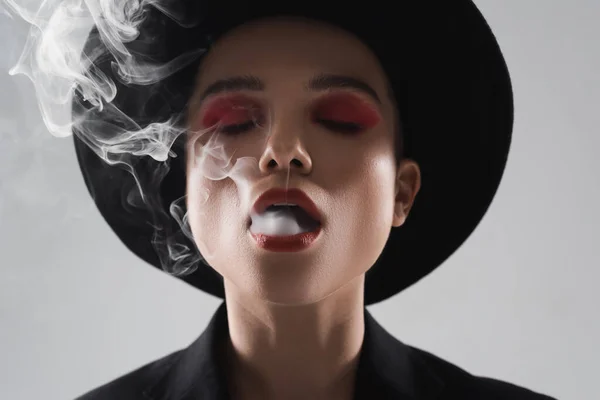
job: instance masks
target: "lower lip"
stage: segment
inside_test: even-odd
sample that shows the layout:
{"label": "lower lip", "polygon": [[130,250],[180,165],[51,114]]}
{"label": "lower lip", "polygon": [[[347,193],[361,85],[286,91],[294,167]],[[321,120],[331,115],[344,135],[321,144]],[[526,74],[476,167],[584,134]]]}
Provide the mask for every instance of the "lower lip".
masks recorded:
{"label": "lower lip", "polygon": [[258,234],[250,233],[258,245],[258,246],[266,250],[278,252],[295,252],[303,250],[311,246],[314,241],[318,238],[321,232],[321,225],[315,231],[305,232],[300,234],[285,236],[273,236],[262,234]]}

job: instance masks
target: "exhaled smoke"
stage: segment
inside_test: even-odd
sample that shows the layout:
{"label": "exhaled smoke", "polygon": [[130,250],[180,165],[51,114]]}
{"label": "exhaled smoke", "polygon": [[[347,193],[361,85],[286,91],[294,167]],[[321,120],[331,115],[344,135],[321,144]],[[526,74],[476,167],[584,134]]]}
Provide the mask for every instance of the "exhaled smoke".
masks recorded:
{"label": "exhaled smoke", "polygon": [[[134,177],[137,186],[123,196],[128,206],[147,209],[153,216],[154,221],[148,221],[155,229],[154,244],[165,270],[178,276],[194,272],[199,260],[199,251],[182,244],[181,235],[192,238],[183,206],[185,196],[172,202],[169,211],[181,228],[180,232],[166,232],[160,221],[167,216],[158,197],[160,184],[169,170],[169,158],[178,156],[171,150],[176,139],[187,131],[175,122],[179,116],[175,116],[167,121],[141,126],[113,104],[117,90],[115,82],[94,65],[108,56],[114,60],[112,68],[122,85],[151,85],[164,79],[182,69],[198,58],[207,49],[199,49],[181,55],[166,63],[152,63],[133,56],[125,45],[139,37],[139,28],[150,6],[185,28],[194,25],[176,6],[178,1],[158,0],[44,0],[34,8],[22,1],[4,0],[7,11],[32,25],[24,50],[17,64],[10,71],[10,75],[25,74],[35,87],[38,104],[45,124],[51,134],[58,137],[65,137],[74,133],[100,157],[110,164],[126,168]],[[195,161],[193,172],[211,180],[230,178],[239,186],[250,177],[257,165],[254,158],[239,158],[232,167],[230,157],[216,139],[212,137],[202,147],[192,146],[197,153],[191,155]],[[136,173],[131,160],[147,155],[157,161],[156,170],[146,172],[143,179]],[[94,24],[97,29],[97,42],[104,44],[82,56],[83,46]],[[88,107],[71,115],[70,108],[72,97],[76,94],[86,101]]]}

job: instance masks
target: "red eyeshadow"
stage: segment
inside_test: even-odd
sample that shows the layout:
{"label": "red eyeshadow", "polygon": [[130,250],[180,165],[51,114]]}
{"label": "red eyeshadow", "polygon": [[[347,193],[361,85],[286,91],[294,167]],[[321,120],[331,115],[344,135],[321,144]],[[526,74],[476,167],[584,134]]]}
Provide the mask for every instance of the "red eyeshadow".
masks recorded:
{"label": "red eyeshadow", "polygon": [[205,127],[210,127],[220,123],[224,125],[237,124],[243,123],[253,118],[253,113],[257,106],[256,101],[242,95],[232,95],[215,99],[205,106],[205,110],[202,114],[202,125]]}
{"label": "red eyeshadow", "polygon": [[370,128],[376,125],[381,119],[378,111],[366,101],[361,99],[357,96],[347,93],[338,93],[329,95],[318,101],[314,110],[317,118],[343,122],[349,122],[359,124],[366,128]]}

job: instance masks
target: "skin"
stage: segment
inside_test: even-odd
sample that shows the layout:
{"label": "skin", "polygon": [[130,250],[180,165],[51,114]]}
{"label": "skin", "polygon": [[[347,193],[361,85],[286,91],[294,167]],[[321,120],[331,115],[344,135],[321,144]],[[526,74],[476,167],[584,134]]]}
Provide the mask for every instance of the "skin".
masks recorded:
{"label": "skin", "polygon": [[[398,167],[394,152],[395,108],[387,93],[388,81],[375,55],[354,36],[338,28],[314,21],[278,17],[249,23],[231,31],[210,50],[199,72],[195,93],[200,93],[215,80],[238,75],[254,74],[265,82],[265,91],[240,91],[270,111],[270,135],[263,140],[257,140],[261,127],[240,134],[228,144],[236,148],[232,161],[240,157],[254,157],[258,162],[258,173],[238,184],[229,179],[211,180],[194,173],[194,162],[188,161],[187,202],[189,222],[197,246],[208,262],[224,279],[230,337],[226,347],[227,373],[235,399],[352,399],[356,368],[364,334],[364,292],[365,274],[379,256],[393,227],[400,227],[407,217],[422,183],[417,162],[404,158]],[[322,237],[307,250],[294,253],[271,252],[258,248],[247,232],[248,212],[254,200],[268,188],[286,186],[304,189],[323,213]],[[357,134],[335,132],[313,122],[308,110],[326,96],[337,93],[352,93],[374,108],[381,118],[375,125]],[[368,96],[349,89],[309,92],[303,86],[317,73],[336,73],[360,78],[374,88],[381,101],[380,105]],[[212,98],[194,104],[189,123],[196,129],[202,129],[203,106]],[[211,195],[205,203],[203,194],[207,188]],[[190,142],[188,151],[198,145]]]}

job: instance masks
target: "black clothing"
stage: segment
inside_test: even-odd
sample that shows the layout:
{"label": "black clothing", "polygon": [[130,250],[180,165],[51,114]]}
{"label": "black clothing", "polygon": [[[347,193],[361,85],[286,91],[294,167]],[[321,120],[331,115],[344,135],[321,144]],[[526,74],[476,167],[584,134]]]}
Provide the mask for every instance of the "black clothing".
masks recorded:
{"label": "black clothing", "polygon": [[[455,400],[557,400],[512,384],[489,378],[475,376],[429,353],[404,344],[389,334],[365,309],[365,334],[357,372],[355,400]],[[225,376],[218,357],[218,350],[228,334],[227,311],[224,301],[214,315],[205,331],[188,347],[141,367],[80,397],[75,400],[229,400]]]}

